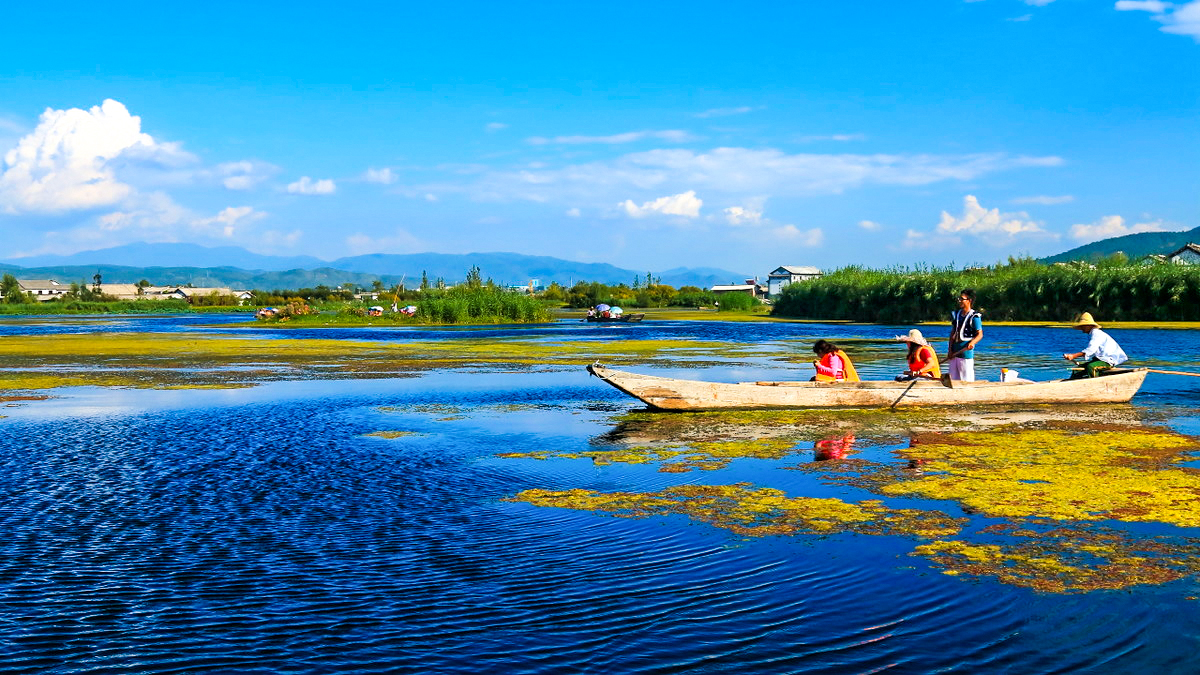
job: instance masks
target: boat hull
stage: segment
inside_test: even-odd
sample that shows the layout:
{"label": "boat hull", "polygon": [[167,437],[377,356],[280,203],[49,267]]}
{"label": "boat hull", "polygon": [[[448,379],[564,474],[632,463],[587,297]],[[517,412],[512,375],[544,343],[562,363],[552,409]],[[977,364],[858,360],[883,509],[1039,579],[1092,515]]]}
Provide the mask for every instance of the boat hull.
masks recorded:
{"label": "boat hull", "polygon": [[852,382],[770,382],[724,383],[667,378],[620,371],[598,365],[590,365],[588,371],[618,389],[656,409],[680,411],[780,408],[862,408],[940,406],[962,406],[1065,403],[1072,404],[1128,402],[1139,389],[1149,371],[1136,369],[1097,378],[1035,382],[954,382],[952,386],[945,386],[940,381],[920,380],[909,382],[874,381]]}
{"label": "boat hull", "polygon": [[616,322],[632,323],[639,322],[643,319],[645,315],[641,313],[636,314],[626,314],[619,317],[606,317],[592,316],[586,317],[586,321],[591,322],[603,323]]}

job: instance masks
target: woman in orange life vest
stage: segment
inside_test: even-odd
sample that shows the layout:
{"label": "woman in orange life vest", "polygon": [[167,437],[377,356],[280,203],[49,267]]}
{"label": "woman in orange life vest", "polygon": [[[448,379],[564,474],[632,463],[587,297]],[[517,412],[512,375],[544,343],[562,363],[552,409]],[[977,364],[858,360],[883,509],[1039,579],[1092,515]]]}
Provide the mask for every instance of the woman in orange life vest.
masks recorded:
{"label": "woman in orange life vest", "polygon": [[941,375],[939,363],[936,354],[918,329],[913,329],[905,336],[896,336],[896,340],[908,343],[907,359],[909,368],[901,375],[896,377],[896,381],[907,381],[920,378],[925,379],[940,379]]}
{"label": "woman in orange life vest", "polygon": [[820,357],[820,361],[813,361],[817,374],[810,381],[832,382],[837,381],[859,381],[858,375],[847,354],[834,344],[822,339],[817,341],[813,347],[813,351]]}

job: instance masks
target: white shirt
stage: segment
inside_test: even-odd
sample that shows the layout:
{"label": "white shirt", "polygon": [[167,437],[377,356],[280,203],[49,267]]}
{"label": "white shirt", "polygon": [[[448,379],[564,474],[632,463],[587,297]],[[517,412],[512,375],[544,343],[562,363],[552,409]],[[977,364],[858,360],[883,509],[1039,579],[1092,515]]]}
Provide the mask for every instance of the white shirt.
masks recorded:
{"label": "white shirt", "polygon": [[1127,356],[1113,338],[1097,327],[1089,331],[1089,342],[1083,353],[1084,357],[1088,359],[1096,358],[1115,366],[1128,360]]}

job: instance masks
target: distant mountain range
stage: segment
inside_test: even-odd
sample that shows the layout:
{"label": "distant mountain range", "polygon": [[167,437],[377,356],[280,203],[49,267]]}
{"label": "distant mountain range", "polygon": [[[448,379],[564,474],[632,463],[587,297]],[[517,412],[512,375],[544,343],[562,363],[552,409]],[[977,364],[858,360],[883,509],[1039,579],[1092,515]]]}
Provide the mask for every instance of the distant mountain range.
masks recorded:
{"label": "distant mountain range", "polygon": [[[432,281],[440,277],[452,284],[463,280],[471,266],[480,268],[483,278],[502,284],[525,284],[534,278],[545,284],[556,282],[568,286],[579,281],[632,284],[635,276],[644,279],[647,270],[628,270],[604,263],[581,263],[551,257],[501,253],[441,254],[372,254],[325,261],[309,256],[274,256],[257,254],[238,247],[207,247],[191,244],[135,244],[62,256],[38,256],[0,261],[0,270],[25,279],[54,279],[62,283],[77,282],[90,283],[98,271],[106,283],[135,283],[143,278],[157,285],[223,286],[253,289],[279,289],[338,285],[349,282],[368,287],[376,278],[389,286],[402,282],[411,288],[419,284],[423,273]],[[749,275],[715,268],[679,268],[654,273],[663,283],[675,286],[692,285],[704,288],[716,284],[739,283]]]}
{"label": "distant mountain range", "polygon": [[1190,242],[1200,243],[1200,227],[1187,231],[1165,232],[1148,232],[1119,236],[1087,244],[1050,257],[1040,259],[1041,262],[1048,263],[1076,261],[1093,261],[1110,256],[1118,252],[1122,252],[1133,260],[1154,254],[1169,254],[1181,248]]}

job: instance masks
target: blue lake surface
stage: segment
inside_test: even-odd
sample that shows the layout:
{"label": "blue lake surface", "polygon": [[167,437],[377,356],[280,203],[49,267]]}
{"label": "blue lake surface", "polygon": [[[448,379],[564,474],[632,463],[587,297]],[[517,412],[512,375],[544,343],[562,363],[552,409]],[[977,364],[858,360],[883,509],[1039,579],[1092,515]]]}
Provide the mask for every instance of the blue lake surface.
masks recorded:
{"label": "blue lake surface", "polygon": [[[912,556],[914,538],[852,534],[747,537],[678,515],[635,519],[507,501],[527,489],[651,492],[678,485],[753,483],[797,496],[881,499],[863,489],[796,468],[818,459],[813,442],[800,442],[784,460],[743,458],[709,471],[663,472],[658,464],[598,463],[586,458],[507,457],[508,453],[578,454],[610,445],[623,415],[641,405],[572,366],[521,372],[431,372],[416,378],[271,382],[245,389],[161,391],[84,387],[53,390],[54,398],[0,407],[0,670],[15,673],[356,673],[360,672],[651,673],[931,673],[1191,673],[1200,647],[1200,581],[1196,577],[1089,592],[1047,593],[982,577],[946,575],[926,558]],[[749,344],[855,338],[886,340],[909,327],[670,321],[595,327],[576,322],[517,327],[301,330],[238,329],[264,339],[313,337],[387,341],[519,337],[550,341],[676,339]],[[994,380],[1003,365],[1035,380],[1063,376],[1062,352],[1082,348],[1083,335],[1064,329],[989,326],[977,357],[977,375]],[[0,340],[6,335],[94,332],[229,332],[212,324],[246,317],[183,316],[0,321]],[[1200,379],[1154,375],[1122,414],[1184,434],[1200,435]],[[1113,330],[1135,364],[1200,371],[1200,341],[1193,331]],[[654,370],[723,381],[808,377],[812,367],[770,359]],[[893,463],[902,438],[859,430],[863,457]],[[1200,541],[1200,529],[1137,523],[1130,531]],[[966,514],[954,503],[888,497],[890,507],[933,507],[957,516]],[[892,363],[867,364],[864,377],[889,377],[903,367],[903,349]],[[409,432],[393,439],[364,435],[380,431]],[[926,336],[943,341],[948,328],[932,327]]]}

